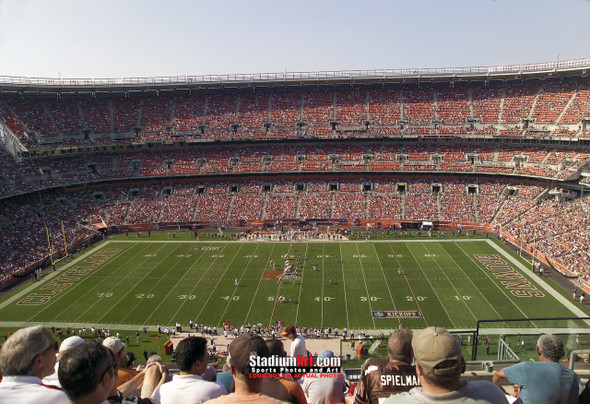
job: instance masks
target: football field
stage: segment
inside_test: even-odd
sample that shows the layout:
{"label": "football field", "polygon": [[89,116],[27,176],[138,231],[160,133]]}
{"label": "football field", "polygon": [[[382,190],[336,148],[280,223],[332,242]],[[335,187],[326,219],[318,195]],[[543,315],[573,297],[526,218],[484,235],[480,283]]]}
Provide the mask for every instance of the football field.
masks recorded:
{"label": "football field", "polygon": [[[586,317],[582,307],[544,278],[532,273],[529,267],[498,243],[486,238],[476,238],[322,242],[318,241],[280,242],[240,241],[152,240],[119,237],[104,241],[23,289],[0,302],[0,326],[15,326],[27,323],[80,327],[105,326],[121,329],[137,329],[144,326],[174,326],[177,322],[186,327],[190,321],[218,327],[229,320],[233,325],[262,323],[263,327],[280,321],[310,327],[334,327],[361,330],[390,330],[400,327],[416,329],[434,325],[454,330],[474,329],[478,320],[554,317]],[[296,275],[279,281],[287,259],[292,267],[299,267]]]}

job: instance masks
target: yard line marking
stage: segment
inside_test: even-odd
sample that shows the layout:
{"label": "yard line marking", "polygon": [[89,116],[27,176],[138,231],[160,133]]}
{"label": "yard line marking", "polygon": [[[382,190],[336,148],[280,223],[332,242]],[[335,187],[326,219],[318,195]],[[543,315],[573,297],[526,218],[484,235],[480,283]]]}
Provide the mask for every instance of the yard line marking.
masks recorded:
{"label": "yard line marking", "polygon": [[15,301],[20,299],[24,296],[46,283],[49,283],[53,278],[58,277],[62,275],[73,266],[82,260],[95,253],[109,244],[110,244],[110,241],[105,241],[104,243],[100,243],[96,246],[85,252],[80,256],[76,258],[72,261],[66,264],[57,271],[51,273],[42,277],[39,281],[32,284],[13,296],[3,301],[0,305],[0,309],[2,309]]}
{"label": "yard line marking", "polygon": [[[356,246],[358,258],[361,269],[361,271],[363,275],[363,279],[365,284],[365,288],[367,293],[367,296],[371,296],[370,295],[368,288],[364,271],[364,267],[362,263],[360,251],[357,243],[356,242]],[[367,299],[368,303],[369,303],[370,313],[372,319],[373,325],[374,328],[375,326],[375,319],[373,316],[373,310],[372,306],[371,301],[370,299]]]}
{"label": "yard line marking", "polygon": [[[264,278],[264,275],[266,271],[266,265],[265,265],[262,273],[259,279],[257,287],[253,297],[251,300],[251,303],[245,318],[244,322],[247,323],[252,308],[255,301],[261,284]],[[271,257],[276,246],[276,244],[273,244],[272,248],[268,255],[268,258],[270,258]],[[270,259],[269,259],[267,259],[267,266],[270,262]],[[272,320],[272,316],[271,314],[271,318]],[[270,323],[269,321],[269,325],[270,327]],[[276,263],[275,266],[276,268]]]}
{"label": "yard line marking", "polygon": [[[450,321],[452,326],[452,328],[456,328],[452,318],[449,314],[446,308],[439,297],[430,280],[424,271],[423,267],[420,264],[411,248],[408,248],[408,250],[417,264],[419,268],[423,274],[430,287],[440,304],[440,307],[442,307]],[[424,311],[423,315],[425,319]]]}
{"label": "yard line marking", "polygon": [[[70,288],[63,293],[63,296],[59,296],[55,301],[49,302],[51,303],[35,314],[35,316],[39,314],[61,300],[62,297],[67,295],[88,280],[93,279],[92,275],[79,280],[73,288]],[[102,281],[91,287],[84,295],[69,303],[68,307],[75,306],[78,301],[85,298],[104,282],[108,282],[109,277],[105,277]],[[59,319],[63,321],[64,315],[64,310],[67,314],[68,309],[67,308],[56,315],[51,321],[55,321]],[[88,307],[85,311],[74,320],[74,322],[78,320],[92,307],[101,301],[97,298],[94,303]],[[131,262],[135,259],[135,257],[144,251],[149,247],[145,247],[126,260],[126,263]],[[98,267],[99,271],[94,272],[91,274],[95,275],[105,268],[104,264],[110,263],[111,259],[110,259]],[[93,255],[99,252],[97,251],[91,255]],[[128,249],[124,252],[130,251]],[[115,259],[115,256],[111,257]],[[99,317],[98,321],[100,321]]]}
{"label": "yard line marking", "polygon": [[203,305],[195,320],[196,323],[197,321],[201,315],[204,309],[207,305],[209,301],[217,289],[220,282],[223,277],[227,271],[238,255],[245,244],[240,242],[238,251],[235,253],[231,260],[231,261],[226,267],[224,271],[218,278],[217,284],[215,286],[211,291],[207,299]]}
{"label": "yard line marking", "polygon": [[[230,299],[227,302],[227,304],[217,324],[220,325],[223,321],[224,316],[232,302],[233,297],[235,296],[242,279],[243,279],[248,267],[249,267],[253,260],[260,245],[260,243],[257,243],[253,253],[251,255],[250,253],[250,258],[247,265],[245,265],[241,276],[238,282],[238,286],[235,286]],[[255,296],[255,294],[252,299],[253,301]],[[246,322],[245,319],[244,322]]]}
{"label": "yard line marking", "polygon": [[125,316],[120,322],[120,324],[124,322],[137,308],[147,297],[167,276],[183,259],[182,257],[177,260],[177,262],[162,276],[160,278],[152,287],[140,300]]}
{"label": "yard line marking", "polygon": [[[416,295],[415,294],[407,276],[406,271],[402,270],[402,274],[407,285],[414,300],[414,302],[419,310],[423,313],[422,317],[424,321],[426,326],[428,327],[428,322],[421,307]],[[396,260],[398,267],[402,268],[401,267],[401,264],[397,255],[397,254],[390,243],[389,246]],[[401,325],[401,319],[398,319],[398,321]]]}
{"label": "yard line marking", "polygon": [[[431,257],[430,258],[444,275],[446,279],[450,283],[457,294],[457,295],[461,295],[456,287],[454,282],[451,281],[447,275],[445,271],[443,271],[438,261],[432,254],[430,249],[425,246],[424,246],[426,250]],[[478,319],[476,315],[475,315],[466,301],[461,299],[461,301],[463,304],[471,314],[476,323]],[[443,250],[447,256],[450,256],[444,249]]]}
{"label": "yard line marking", "polygon": [[302,264],[301,273],[301,283],[299,287],[299,291],[297,308],[296,312],[295,323],[293,324],[297,324],[298,319],[299,309],[301,306],[301,298],[303,287],[303,281],[304,275],[306,271],[304,268],[305,268],[305,263],[307,262],[307,258],[309,249],[309,244],[307,241],[306,246],[306,248],[305,253]]}
{"label": "yard line marking", "polygon": [[[372,244],[373,249],[380,266],[381,271],[387,287],[393,307],[394,310],[397,310],[397,308],[394,300],[392,294],[391,290],[387,281],[387,277],[382,263],[379,257],[379,253],[377,251],[375,247],[375,244]],[[399,323],[399,318],[398,321]]]}
{"label": "yard line marking", "polygon": [[322,270],[321,277],[322,281],[321,288],[321,294],[322,298],[320,304],[321,319],[320,324],[320,326],[323,330],[323,326],[324,308],[323,310],[324,302],[324,284],[325,286],[324,274],[326,273],[325,266],[325,247],[326,243],[322,244]]}
{"label": "yard line marking", "polygon": [[[349,314],[347,301],[346,288],[344,269],[343,263],[341,259],[341,266],[340,264],[341,269],[343,282],[344,300],[345,305],[346,323],[346,327],[348,328],[350,327],[349,318]],[[340,257],[342,257],[342,244],[339,244],[339,247]]]}
{"label": "yard line marking", "polygon": [[[157,306],[152,312],[146,319],[146,324],[167,300],[168,296],[177,291],[176,287],[180,284],[187,275],[191,274],[195,266],[206,254],[200,254],[196,260],[191,264],[177,282],[161,300]],[[178,307],[175,313],[174,313],[169,321],[164,324],[173,324],[179,321],[175,318],[184,306],[189,299],[184,299]],[[204,273],[203,273],[200,278],[187,295],[192,295],[195,288],[204,276]],[[205,272],[205,273],[209,271],[211,265]],[[217,258],[211,261],[213,264]]]}
{"label": "yard line marking", "polygon": [[[483,298],[486,302],[500,318],[500,315],[493,305],[490,303],[485,294],[481,292],[481,290],[477,287],[473,281],[473,277],[472,276],[468,276],[466,272],[458,265],[452,254],[448,254],[451,259],[461,271],[478,292]],[[458,244],[457,246],[466,257],[467,257],[479,267],[478,263],[473,258],[471,255],[465,253],[465,252]],[[444,251],[444,248],[441,243],[441,247],[442,247]]]}
{"label": "yard line marking", "polygon": [[[140,264],[135,264],[135,258],[151,247],[148,244],[146,247],[139,251],[128,259],[126,261],[122,266],[129,265],[134,262],[135,268],[122,279],[124,279],[139,270],[148,258],[144,259]],[[92,308],[102,300],[97,299],[93,304],[88,307],[85,311],[74,320],[75,321],[79,320],[80,318]],[[112,307],[119,307],[120,302],[130,293],[131,293],[131,289],[128,289],[126,293],[123,294],[116,303],[112,304]],[[105,277],[102,281],[98,283],[89,290],[85,295],[86,296],[94,290],[104,282],[110,281],[109,277]],[[156,264],[153,268],[144,275],[144,278],[148,276],[157,266]],[[108,312],[104,312],[102,316],[97,319],[99,323],[102,319]],[[118,267],[112,274],[120,274],[121,272]],[[115,290],[113,289],[120,285],[115,285],[108,291]],[[159,252],[165,246],[161,246],[156,252]],[[77,301],[71,304],[75,304]]]}

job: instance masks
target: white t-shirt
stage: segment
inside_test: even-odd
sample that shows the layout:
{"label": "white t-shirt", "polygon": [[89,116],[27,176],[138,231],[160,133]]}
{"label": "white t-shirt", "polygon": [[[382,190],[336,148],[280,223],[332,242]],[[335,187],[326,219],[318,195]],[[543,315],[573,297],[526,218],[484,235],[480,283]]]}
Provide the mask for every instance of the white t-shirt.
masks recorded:
{"label": "white t-shirt", "polygon": [[199,404],[227,393],[226,389],[220,384],[203,380],[200,375],[174,375],[172,381],[161,386],[156,391],[153,399],[155,404],[171,404],[175,403],[192,404]]}
{"label": "white t-shirt", "polygon": [[296,357],[300,355],[303,356],[307,356],[307,352],[306,348],[305,341],[301,335],[297,335],[295,339],[291,342],[290,349],[290,356],[292,357]]}
{"label": "white t-shirt", "polygon": [[69,404],[69,400],[63,391],[50,388],[41,384],[41,379],[34,376],[5,376],[0,385],[0,404],[9,404],[13,403],[26,404],[52,403],[53,404]]}

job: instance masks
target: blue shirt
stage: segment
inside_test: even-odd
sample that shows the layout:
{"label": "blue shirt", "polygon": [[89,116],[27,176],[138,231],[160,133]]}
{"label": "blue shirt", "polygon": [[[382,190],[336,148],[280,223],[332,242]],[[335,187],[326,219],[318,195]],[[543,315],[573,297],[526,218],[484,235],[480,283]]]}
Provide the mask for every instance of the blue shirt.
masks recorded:
{"label": "blue shirt", "polygon": [[573,371],[554,362],[523,362],[503,369],[505,375],[510,383],[520,385],[521,387],[519,397],[524,404],[536,404],[540,403],[553,404],[578,403],[579,381],[577,376]]}

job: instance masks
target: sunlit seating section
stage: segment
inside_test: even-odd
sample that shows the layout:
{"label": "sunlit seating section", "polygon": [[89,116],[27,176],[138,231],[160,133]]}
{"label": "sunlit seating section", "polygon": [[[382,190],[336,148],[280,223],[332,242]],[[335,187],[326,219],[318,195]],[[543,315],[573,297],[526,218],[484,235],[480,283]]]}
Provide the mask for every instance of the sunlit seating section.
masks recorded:
{"label": "sunlit seating section", "polygon": [[326,136],[330,134],[330,130],[327,128],[318,128],[329,125],[329,122],[333,120],[334,107],[334,97],[332,92],[324,89],[318,89],[318,90],[303,92],[303,121],[307,123],[310,126],[311,134],[318,136]]}
{"label": "sunlit seating section", "polygon": [[139,128],[139,118],[142,98],[138,97],[131,97],[125,98],[117,97],[113,99],[113,126],[114,132],[132,132],[134,127]]}
{"label": "sunlit seating section", "polygon": [[564,110],[574,94],[576,89],[577,83],[552,83],[542,85],[537,99],[535,103],[531,118],[535,120],[535,125],[552,124],[557,122],[559,117]]}
{"label": "sunlit seating section", "polygon": [[[434,94],[432,88],[409,88],[403,90],[402,94],[403,106],[403,120],[407,121],[411,128],[415,125],[429,125],[434,118]],[[421,129],[423,134],[429,134],[429,132],[425,132],[425,129]],[[418,131],[411,131],[414,132],[418,134]]]}
{"label": "sunlit seating section", "polygon": [[355,89],[349,90],[335,90],[336,108],[335,119],[343,126],[357,126],[362,125],[363,121],[367,119],[367,93],[365,90]]}
{"label": "sunlit seating section", "polygon": [[[512,84],[505,87],[504,102],[501,115],[501,121],[511,124],[520,124],[524,118],[529,118],[534,101],[539,88],[537,85],[529,84]],[[506,133],[506,135],[515,135],[511,133]]]}
{"label": "sunlit seating section", "polygon": [[466,119],[471,116],[469,101],[469,92],[468,88],[460,87],[456,87],[452,88],[436,88],[438,117],[444,125],[462,126],[467,124]]}
{"label": "sunlit seating section", "polygon": [[471,102],[473,113],[473,118],[477,120],[482,124],[494,124],[498,123],[501,111],[502,95],[502,89],[495,86],[474,86],[471,91]]}

